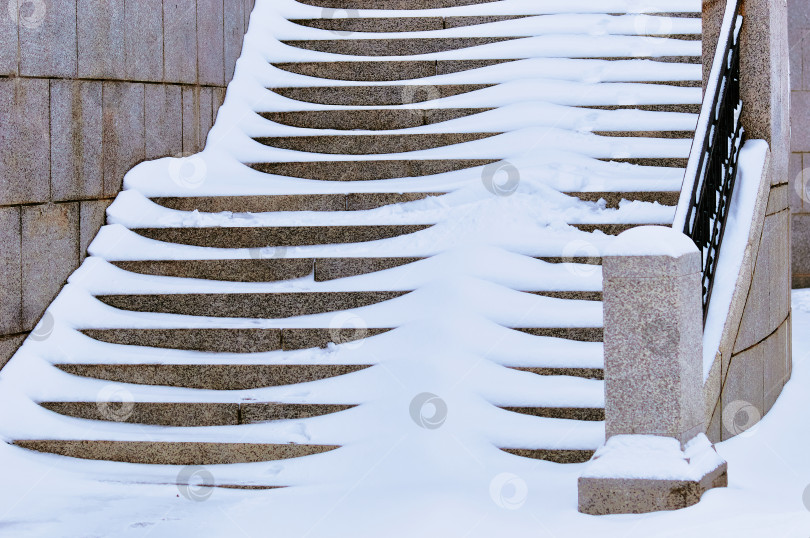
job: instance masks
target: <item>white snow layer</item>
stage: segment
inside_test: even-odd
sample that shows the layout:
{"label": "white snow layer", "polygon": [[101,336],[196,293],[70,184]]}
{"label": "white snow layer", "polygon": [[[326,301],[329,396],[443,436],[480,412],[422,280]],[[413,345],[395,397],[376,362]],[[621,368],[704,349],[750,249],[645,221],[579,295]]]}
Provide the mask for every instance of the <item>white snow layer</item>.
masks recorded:
{"label": "white snow layer", "polygon": [[706,436],[702,433],[691,439],[682,450],[678,439],[651,435],[619,435],[611,437],[595,454],[592,460],[588,463],[582,476],[588,478],[642,479],[663,480],[699,481],[706,475],[721,466],[723,462]]}
{"label": "white snow layer", "polygon": [[[684,170],[605,163],[597,158],[686,157],[689,140],[604,137],[593,132],[694,130],[696,114],[580,109],[582,105],[700,104],[700,89],[639,83],[700,80],[700,44],[663,37],[700,32],[694,22],[646,15],[701,10],[698,0],[509,0],[437,10],[337,12],[339,16],[451,16],[532,14],[538,16],[429,34],[433,36],[522,35],[523,39],[422,56],[418,59],[515,58],[520,60],[463,73],[407,81],[411,85],[474,83],[499,85],[430,102],[429,107],[499,107],[485,114],[407,132],[501,132],[487,140],[404,154],[359,157],[363,160],[470,158],[505,159],[520,171],[520,183],[513,196],[495,197],[482,186],[482,168],[424,177],[362,182],[313,181],[262,174],[243,164],[262,161],[345,160],[356,156],[308,154],[262,146],[250,137],[323,133],[277,125],[256,114],[261,111],[363,109],[295,102],[266,89],[279,86],[366,85],[305,77],[274,68],[270,62],[364,60],[294,48],[280,38],[343,39],[333,33],[291,26],[287,19],[325,17],[325,10],[289,0],[258,0],[234,79],[201,155],[143,163],[131,171],[87,259],[49,309],[54,324],[47,338],[30,339],[0,374],[0,434],[4,440],[35,438],[338,443],[339,450],[296,460],[207,467],[216,484],[287,485],[272,491],[215,489],[206,502],[190,502],[176,486],[178,467],[68,460],[0,444],[2,531],[15,536],[222,536],[234,534],[292,536],[560,536],[575,535],[636,536],[732,532],[734,536],[790,535],[810,522],[800,498],[806,479],[806,462],[807,432],[795,426],[794,409],[808,407],[810,372],[799,361],[794,380],[751,439],[730,441],[717,447],[731,466],[731,489],[710,491],[700,505],[678,513],[596,519],[576,513],[576,478],[584,468],[514,457],[495,447],[594,449],[604,440],[604,424],[542,418],[503,411],[506,406],[603,407],[603,382],[562,376],[543,377],[505,367],[602,367],[603,345],[527,335],[510,328],[551,326],[600,327],[601,304],[533,296],[522,291],[601,289],[601,268],[577,263],[547,264],[534,256],[600,256],[614,238],[577,231],[571,224],[614,222],[669,224],[674,209],[626,200],[618,209],[582,202],[562,192],[678,191]],[[143,238],[134,231],[141,227],[284,226],[339,223],[432,223],[418,234],[369,244],[302,247],[287,250],[289,257],[433,256],[419,262],[380,273],[321,283],[310,277],[282,283],[236,283],[148,277],[122,271],[108,262],[120,260],[251,259],[249,249],[216,249],[167,244]],[[91,401],[112,386],[140,402],[270,402],[359,404],[355,408],[329,416],[242,427],[177,428],[91,422],[57,415],[35,404],[44,400]],[[371,290],[413,291],[399,299],[349,312],[276,320],[237,319],[126,312],[104,306],[93,295],[125,293],[246,293]],[[362,327],[394,327],[392,331],[352,344],[299,352],[209,353],[116,346],[90,339],[77,330],[89,327],[326,327],[359,321]],[[365,364],[372,367],[334,380],[242,391],[218,391],[116,384],[72,376],[52,367],[53,363],[144,364]],[[182,196],[339,193],[351,192],[434,192],[447,194],[412,203],[353,213],[204,214],[167,210],[147,200],[155,196]],[[439,429],[419,428],[408,408],[419,393],[436,394],[448,407],[447,419]],[[794,352],[803,359],[810,353],[810,340],[797,330]],[[696,64],[663,64],[642,58],[693,56]],[[797,323],[810,322],[810,313],[797,309]],[[589,57],[629,59],[615,61],[576,59]]]}
{"label": "white snow layer", "polygon": [[715,279],[703,335],[703,365],[704,381],[708,378],[719,349],[722,333],[730,311],[732,299],[742,267],[743,258],[748,247],[757,196],[763,176],[768,147],[767,141],[762,140],[747,140],[743,146],[740,153],[736,183],[730,204],[729,214],[720,254],[718,258],[716,274],[723,276]]}

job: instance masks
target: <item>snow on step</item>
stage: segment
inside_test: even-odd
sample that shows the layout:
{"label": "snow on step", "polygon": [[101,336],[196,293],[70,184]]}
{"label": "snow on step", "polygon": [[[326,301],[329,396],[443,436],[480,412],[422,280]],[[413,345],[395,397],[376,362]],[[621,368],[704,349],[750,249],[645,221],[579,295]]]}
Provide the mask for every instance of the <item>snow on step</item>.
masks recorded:
{"label": "snow on step", "polygon": [[[110,480],[165,482],[175,480],[178,465],[203,464],[215,470],[220,484],[269,487],[348,479],[354,464],[401,442],[410,458],[427,450],[423,434],[431,434],[435,461],[452,462],[462,439],[467,451],[482,459],[528,457],[569,464],[587,460],[604,437],[601,253],[619,231],[636,225],[671,223],[701,99],[699,1],[648,0],[641,15],[631,0],[554,2],[543,0],[468,1],[439,9],[437,2],[341,0],[259,0],[234,77],[201,155],[143,163],[131,171],[86,259],[50,307],[42,323],[0,375],[0,404],[19,411],[0,420],[1,435],[23,448],[62,455],[61,465]],[[357,19],[322,20],[322,7],[358,8]],[[418,465],[401,455],[398,468]]]}

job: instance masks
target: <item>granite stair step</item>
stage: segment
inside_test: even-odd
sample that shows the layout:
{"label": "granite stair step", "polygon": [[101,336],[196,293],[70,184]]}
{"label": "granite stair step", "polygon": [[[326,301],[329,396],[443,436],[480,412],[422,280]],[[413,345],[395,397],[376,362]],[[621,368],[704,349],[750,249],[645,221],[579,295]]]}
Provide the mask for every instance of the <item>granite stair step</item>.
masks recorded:
{"label": "granite stair step", "polygon": [[445,192],[417,192],[413,193],[376,193],[322,194],[234,196],[188,197],[153,198],[152,201],[166,208],[182,211],[197,211],[205,213],[231,212],[237,214],[273,212],[314,211],[349,211],[373,209],[389,205],[417,201],[433,196],[442,196]]}
{"label": "granite stair step", "polygon": [[[607,235],[618,235],[627,230],[640,226],[649,225],[640,223],[636,224],[616,223],[618,224],[571,224],[573,226],[581,231],[592,233],[592,232],[599,231]],[[654,223],[658,225],[667,225],[670,223]]]}
{"label": "granite stair step", "polygon": [[688,162],[688,158],[669,158],[654,157],[650,158],[599,158],[598,160],[609,162],[629,164],[637,166],[652,167],[679,168],[685,169]]}
{"label": "granite stair step", "polygon": [[[584,105],[577,107],[595,110],[637,110],[651,112],[662,112],[686,114],[690,114],[695,116],[695,122],[700,112],[701,104],[695,104],[671,103],[669,104],[628,105]],[[674,85],[671,83],[659,83],[661,84]]]}
{"label": "granite stair step", "polygon": [[582,256],[560,257],[552,257],[539,257],[535,259],[544,261],[548,263],[562,264],[563,263],[572,264],[595,265],[602,265],[602,258],[597,256]]}
{"label": "granite stair step", "polygon": [[431,85],[361,86],[312,87],[278,87],[269,89],[282,96],[295,101],[326,105],[357,106],[388,106],[421,103],[472,92],[494,86],[490,84],[466,84],[464,85]]}
{"label": "granite stair step", "polygon": [[168,243],[217,248],[243,248],[286,247],[316,245],[326,245],[368,242],[411,234],[430,228],[432,225],[367,225],[363,226],[301,226],[279,227],[229,227],[207,228],[135,228],[134,232],[144,237]]}
{"label": "granite stair step", "polygon": [[518,331],[535,336],[551,337],[577,341],[590,342],[603,342],[603,327],[587,327],[585,328],[517,328]]}
{"label": "granite stair step", "polygon": [[367,365],[293,364],[268,365],[264,364],[70,364],[54,364],[54,366],[68,374],[119,383],[215,390],[248,390],[268,387],[292,385],[311,382],[354,373],[371,367]]}
{"label": "granite stair step", "polygon": [[675,191],[649,191],[639,192],[569,192],[565,194],[587,202],[597,202],[605,199],[607,208],[619,208],[619,203],[623,200],[638,201],[656,203],[667,206],[677,206],[681,192]]}
{"label": "granite stair step", "polygon": [[285,62],[271,64],[277,68],[289,72],[321,79],[363,82],[400,81],[411,80],[471,70],[514,61],[514,59],[493,59],[491,60],[388,60],[366,61],[314,62]]}
{"label": "granite stair step", "polygon": [[586,291],[578,291],[535,291],[527,292],[535,295],[560,299],[573,300],[596,301],[602,301],[602,292]]}
{"label": "granite stair step", "polygon": [[593,131],[592,134],[598,136],[616,138],[637,138],[660,139],[692,139],[694,135],[694,131]]}
{"label": "granite stair step", "polygon": [[264,118],[279,124],[300,128],[340,130],[350,131],[355,130],[395,130],[411,128],[438,123],[482,113],[493,109],[483,108],[481,109],[419,109],[335,110],[280,112],[266,112],[259,114]]}
{"label": "granite stair step", "polygon": [[606,235],[617,236],[626,231],[639,226],[660,226],[667,227],[671,226],[672,222],[670,219],[665,219],[658,222],[636,223],[593,224],[574,224],[573,226],[582,231],[590,233],[598,231],[603,233]]}
{"label": "granite stair step", "polygon": [[108,306],[127,311],[145,312],[214,317],[271,319],[285,318],[360,308],[404,296],[410,292],[396,291],[364,291],[362,292],[306,292],[290,293],[166,294],[144,295],[139,294],[121,295],[101,295],[95,297]]}
{"label": "granite stair step", "polygon": [[372,33],[419,32],[470,26],[526,17],[523,15],[491,15],[487,16],[422,17],[405,17],[383,18],[356,17],[352,16],[314,19],[295,19],[290,21],[303,26],[332,31],[344,36],[355,32]]}
{"label": "granite stair step", "polygon": [[232,443],[129,441],[87,440],[62,440],[44,439],[42,440],[18,440],[13,443],[22,448],[34,451],[82,459],[165,465],[211,465],[270,461],[294,458],[323,453],[340,447],[331,445]]}
{"label": "granite stair step", "polygon": [[278,137],[259,137],[254,139],[264,145],[271,147],[309,153],[349,155],[392,154],[424,150],[481,140],[495,136],[501,133],[430,133],[432,134],[338,135]]}
{"label": "granite stair step", "polygon": [[502,409],[512,412],[522,414],[546,418],[564,419],[586,421],[605,421],[605,412],[604,408],[584,408],[562,407],[502,407]]}
{"label": "granite stair step", "polygon": [[604,369],[600,368],[581,368],[573,367],[569,368],[557,367],[510,367],[511,369],[544,376],[565,376],[599,380],[604,380]]}
{"label": "granite stair step", "polygon": [[87,336],[99,341],[116,344],[157,348],[228,353],[253,353],[282,350],[294,350],[314,348],[326,348],[330,343],[338,344],[356,341],[392,330],[391,328],[336,328],[208,329],[86,329],[81,331]]}
{"label": "granite stair step", "polygon": [[250,165],[253,169],[269,174],[304,179],[326,181],[368,181],[388,179],[422,177],[484,166],[498,161],[493,159],[457,159],[455,160],[401,160],[290,162],[254,163]]}
{"label": "granite stair step", "polygon": [[352,56],[410,56],[443,52],[520,39],[519,35],[507,37],[447,37],[425,38],[375,39],[305,40],[290,40],[282,41],[285,45],[306,50]]}
{"label": "granite stair step", "polygon": [[265,252],[256,252],[257,259],[227,260],[113,261],[112,264],[124,270],[140,274],[222,281],[245,282],[267,282],[296,279],[311,275],[314,270],[315,281],[325,281],[371,273],[397,267],[423,259],[410,257],[396,258],[286,258],[283,249],[273,249]]}
{"label": "granite stair step", "polygon": [[514,448],[500,448],[505,452],[518,456],[526,458],[548,461],[556,463],[571,464],[588,462],[594,454],[596,450],[568,450],[546,449]]}
{"label": "granite stair step", "polygon": [[195,427],[249,424],[278,420],[298,420],[335,413],[354,407],[350,405],[298,404],[269,402],[200,403],[127,402],[113,402],[101,401],[79,402],[40,402],[41,406],[58,414],[83,419],[166,426]]}

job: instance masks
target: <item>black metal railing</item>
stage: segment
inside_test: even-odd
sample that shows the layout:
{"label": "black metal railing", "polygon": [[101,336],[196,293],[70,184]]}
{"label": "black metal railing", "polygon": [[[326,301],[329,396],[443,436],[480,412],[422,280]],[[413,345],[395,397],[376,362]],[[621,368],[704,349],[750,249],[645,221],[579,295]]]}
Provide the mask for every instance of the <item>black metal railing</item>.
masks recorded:
{"label": "black metal railing", "polygon": [[711,297],[720,251],[738,171],[738,161],[744,134],[740,120],[742,104],[740,98],[740,32],[742,25],[739,0],[734,11],[728,14],[724,23],[726,32],[721,34],[721,40],[727,36],[726,42],[718,42],[718,48],[724,46],[724,51],[718,50],[705,96],[694,144],[685,176],[684,190],[688,189],[692,181],[691,195],[687,204],[679,204],[680,217],[676,214],[675,227],[683,225],[683,232],[693,240],[702,253],[703,273],[702,277],[704,316],[705,321]]}

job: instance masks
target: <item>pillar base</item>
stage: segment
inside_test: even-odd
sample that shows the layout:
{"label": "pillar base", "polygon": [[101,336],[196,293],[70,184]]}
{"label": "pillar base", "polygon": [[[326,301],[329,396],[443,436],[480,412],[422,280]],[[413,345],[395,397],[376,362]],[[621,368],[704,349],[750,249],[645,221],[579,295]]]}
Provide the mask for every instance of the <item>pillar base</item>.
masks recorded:
{"label": "pillar base", "polygon": [[711,488],[728,486],[727,463],[722,460],[706,437],[701,433],[682,450],[678,441],[672,438],[643,435],[622,435],[613,437],[596,453],[578,482],[579,492],[579,512],[592,515],[623,514],[634,514],[681,509],[698,503],[705,492]]}

